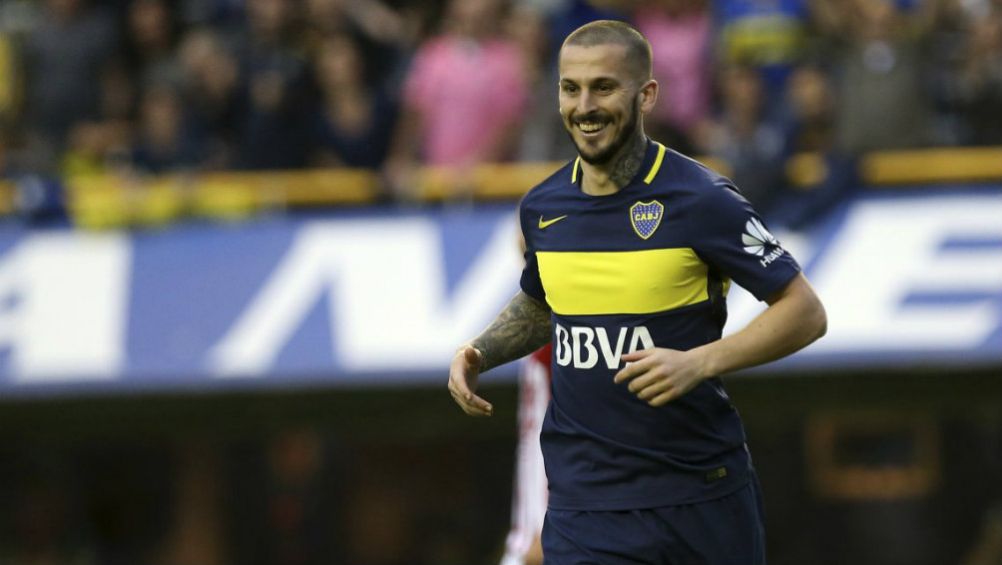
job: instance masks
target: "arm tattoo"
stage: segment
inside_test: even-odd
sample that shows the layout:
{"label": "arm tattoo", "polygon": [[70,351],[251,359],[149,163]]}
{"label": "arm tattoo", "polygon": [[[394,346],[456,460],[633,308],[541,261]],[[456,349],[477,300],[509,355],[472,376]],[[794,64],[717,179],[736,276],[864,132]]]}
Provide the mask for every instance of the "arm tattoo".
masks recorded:
{"label": "arm tattoo", "polygon": [[483,371],[525,356],[551,341],[551,326],[550,311],[547,305],[531,297],[520,291],[490,325],[487,329],[472,341],[471,345],[483,353]]}
{"label": "arm tattoo", "polygon": [[646,153],[647,139],[641,130],[638,136],[634,136],[627,149],[620,154],[613,165],[611,174],[609,178],[618,188],[622,188],[632,181],[640,169]]}

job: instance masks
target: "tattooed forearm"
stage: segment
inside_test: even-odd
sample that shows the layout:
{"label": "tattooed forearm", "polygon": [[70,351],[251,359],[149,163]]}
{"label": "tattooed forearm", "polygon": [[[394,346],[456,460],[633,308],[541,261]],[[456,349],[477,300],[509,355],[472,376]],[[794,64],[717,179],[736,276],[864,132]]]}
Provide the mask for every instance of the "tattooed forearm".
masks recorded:
{"label": "tattooed forearm", "polygon": [[642,130],[639,130],[638,135],[634,135],[626,148],[617,156],[612,168],[609,178],[618,188],[623,188],[635,177],[641,166],[646,152],[647,139]]}
{"label": "tattooed forearm", "polygon": [[530,353],[549,342],[551,338],[551,329],[550,310],[546,305],[520,291],[484,332],[470,343],[483,353],[483,371],[522,357]]}

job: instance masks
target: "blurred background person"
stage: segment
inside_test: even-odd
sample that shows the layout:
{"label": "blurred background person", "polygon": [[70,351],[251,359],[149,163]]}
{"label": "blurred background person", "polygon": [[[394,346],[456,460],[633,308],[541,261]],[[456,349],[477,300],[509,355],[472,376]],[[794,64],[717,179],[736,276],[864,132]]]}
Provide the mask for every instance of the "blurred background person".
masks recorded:
{"label": "blurred background person", "polygon": [[232,168],[237,162],[237,152],[244,115],[248,101],[242,86],[238,61],[219,35],[210,29],[198,29],[185,36],[179,48],[183,74],[182,88],[185,108],[191,117],[192,125],[203,139],[203,159],[208,169]]}
{"label": "blurred background person", "polygon": [[403,62],[416,43],[420,26],[420,20],[405,17],[395,8],[378,0],[304,0],[304,16],[308,41],[314,47],[332,35],[348,34],[355,41],[369,79],[377,86],[384,87],[383,81],[390,80],[402,71]]}
{"label": "blurred background person", "polygon": [[305,47],[297,42],[300,38],[294,25],[299,5],[291,0],[248,0],[248,26],[239,44],[238,52],[246,93],[247,103],[240,130],[237,164],[242,169],[292,169],[305,167],[308,161],[308,126],[306,122],[308,103]]}
{"label": "blurred background person", "polygon": [[837,135],[839,149],[849,154],[856,155],[878,149],[900,149],[923,146],[932,140],[932,104],[927,87],[926,60],[929,33],[944,0],[926,0],[909,9],[902,8],[893,0],[840,0],[829,2],[816,0],[814,7],[817,21],[834,50],[830,55],[835,63],[839,124]]}
{"label": "blurred background person", "polygon": [[1002,56],[1002,3],[971,2],[972,7],[980,5],[965,21],[967,31],[955,75],[958,104],[968,129],[964,133],[963,142],[975,145],[1002,145]]}
{"label": "blurred background person", "polygon": [[557,86],[559,78],[556,66],[555,52],[550,40],[546,14],[538,7],[525,3],[514,7],[506,23],[508,34],[520,49],[528,92],[526,107],[520,134],[517,141],[516,159],[520,161],[555,161],[571,159],[574,155],[574,148],[567,135],[561,119],[552,109],[557,106]]}
{"label": "blurred background person", "polygon": [[137,94],[136,85],[123,62],[116,59],[107,63],[101,70],[95,81],[99,89],[98,107],[94,113],[74,123],[68,133],[64,150],[60,157],[60,172],[67,177],[74,178],[103,175],[116,169],[127,162],[128,148],[132,142]]}
{"label": "blurred background person", "polygon": [[365,60],[358,44],[351,35],[340,33],[326,37],[320,42],[313,57],[313,69],[318,90],[319,103],[314,116],[309,121],[312,127],[311,159],[314,165],[331,167],[336,166],[377,169],[383,164],[387,154],[397,116],[397,109],[393,101],[383,89],[373,86],[364,66]]}
{"label": "blurred background person", "polygon": [[168,84],[149,86],[142,95],[139,112],[140,116],[134,142],[130,151],[130,163],[135,169],[150,174],[160,174],[195,169],[200,166],[203,153],[200,141],[190,125],[184,111],[181,98],[176,88]]}
{"label": "blurred background person", "polygon": [[123,51],[133,81],[143,86],[158,81],[171,81],[176,82],[180,80],[181,71],[177,56],[178,27],[174,10],[163,0],[134,0],[127,6]]}
{"label": "blurred background person", "polygon": [[98,112],[100,101],[100,82],[95,80],[115,52],[119,33],[110,14],[98,6],[90,6],[87,0],[45,0],[41,18],[24,39],[21,66],[25,71],[24,124],[32,151],[41,156],[39,160],[52,165],[62,150],[66,136],[74,124],[91,117]]}
{"label": "blurred background person", "polygon": [[506,7],[504,0],[450,0],[443,24],[443,32],[424,42],[418,50],[408,72],[403,92],[403,114],[396,132],[388,170],[389,180],[398,196],[414,195],[414,167],[419,161],[434,166],[447,166],[457,171],[461,190],[469,190],[469,173],[477,163],[508,161],[513,155],[528,99],[526,75],[518,45],[503,35],[502,21]]}
{"label": "blurred background person", "polygon": [[707,0],[657,0],[643,3],[633,15],[638,30],[649,39],[653,53],[654,77],[659,83],[659,103],[649,117],[648,127],[651,137],[686,155],[693,152],[692,136],[697,125],[708,117],[711,109],[711,95],[713,23]]}
{"label": "blurred background person", "polygon": [[702,123],[697,134],[696,146],[698,151],[723,160],[731,168],[731,176],[746,198],[765,214],[773,202],[783,182],[784,168],[783,158],[784,138],[777,116],[770,114],[764,78],[755,68],[745,65],[731,65],[723,68],[718,74],[720,103],[719,113]]}
{"label": "blurred background person", "polygon": [[767,219],[775,226],[800,231],[815,222],[845,198],[858,182],[855,160],[839,151],[836,145],[836,127],[835,100],[832,92],[830,76],[818,64],[804,63],[794,69],[788,78],[784,94],[784,113],[779,117],[784,138],[781,160],[784,174],[777,187],[777,193],[766,213]]}
{"label": "blurred background person", "polygon": [[781,94],[786,79],[793,67],[808,53],[810,21],[810,12],[807,0],[712,0],[716,31],[716,54],[721,66],[747,66],[760,72],[766,92],[766,101],[772,103]]}

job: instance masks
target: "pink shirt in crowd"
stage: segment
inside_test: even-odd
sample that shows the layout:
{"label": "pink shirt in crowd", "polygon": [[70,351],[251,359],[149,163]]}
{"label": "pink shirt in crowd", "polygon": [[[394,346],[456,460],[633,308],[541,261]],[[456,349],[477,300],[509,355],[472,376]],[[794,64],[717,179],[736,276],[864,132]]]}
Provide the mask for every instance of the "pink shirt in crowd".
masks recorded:
{"label": "pink shirt in crowd", "polygon": [[656,8],[640,9],[635,15],[635,22],[639,31],[647,37],[652,47],[654,76],[660,86],[659,100],[654,110],[654,117],[660,122],[670,124],[683,131],[688,131],[708,114],[710,103],[710,87],[709,51],[711,35],[711,22],[708,13],[695,13],[672,19]]}
{"label": "pink shirt in crowd", "polygon": [[515,44],[499,39],[478,43],[458,37],[444,36],[427,41],[418,51],[404,86],[404,96],[407,107],[418,112],[422,123],[422,151],[425,162],[434,165],[457,165],[476,159],[503,131],[517,126],[527,102],[527,86],[520,53]]}

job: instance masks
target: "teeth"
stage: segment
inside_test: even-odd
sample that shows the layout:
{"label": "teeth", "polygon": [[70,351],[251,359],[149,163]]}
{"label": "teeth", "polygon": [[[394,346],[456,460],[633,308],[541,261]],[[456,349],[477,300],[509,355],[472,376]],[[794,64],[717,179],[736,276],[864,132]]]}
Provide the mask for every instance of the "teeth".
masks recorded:
{"label": "teeth", "polygon": [[587,133],[591,133],[596,132],[602,129],[605,124],[591,123],[579,123],[578,126],[581,130]]}

